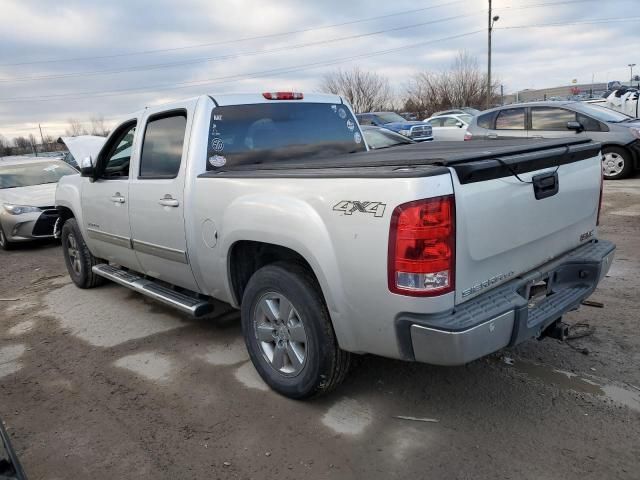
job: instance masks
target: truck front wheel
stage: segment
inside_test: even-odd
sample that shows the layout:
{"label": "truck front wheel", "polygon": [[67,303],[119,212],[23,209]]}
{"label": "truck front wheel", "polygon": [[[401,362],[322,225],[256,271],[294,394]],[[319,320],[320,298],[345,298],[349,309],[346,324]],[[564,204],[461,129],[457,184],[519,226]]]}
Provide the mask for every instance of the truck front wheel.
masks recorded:
{"label": "truck front wheel", "polygon": [[272,389],[285,396],[296,399],[306,398],[328,392],[341,383],[349,370],[350,354],[340,349],[326,307],[315,278],[303,267],[293,263],[274,263],[259,269],[250,279],[243,296],[241,311],[243,335],[253,364],[263,379]]}
{"label": "truck front wheel", "polygon": [[78,225],[75,219],[71,218],[66,221],[62,227],[61,236],[62,245],[66,266],[72,281],[79,287],[84,289],[96,287],[104,283],[104,278],[97,275],[92,271],[92,267],[97,264],[104,262],[93,256],[89,250],[83,238]]}

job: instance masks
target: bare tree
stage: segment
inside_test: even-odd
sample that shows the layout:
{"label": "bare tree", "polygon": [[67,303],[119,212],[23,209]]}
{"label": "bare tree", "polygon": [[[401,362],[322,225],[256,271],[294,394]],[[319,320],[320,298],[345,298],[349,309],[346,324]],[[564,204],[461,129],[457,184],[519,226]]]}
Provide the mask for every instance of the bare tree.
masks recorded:
{"label": "bare tree", "polygon": [[90,133],[91,135],[102,136],[106,137],[109,133],[109,129],[105,125],[104,116],[99,116],[97,117],[92,117],[90,120],[91,124]]}
{"label": "bare tree", "polygon": [[66,135],[72,137],[82,135],[87,135],[88,133],[85,127],[83,127],[82,123],[76,119],[70,118],[68,121],[68,127],[66,130]]}
{"label": "bare tree", "polygon": [[[481,72],[476,58],[463,51],[459,52],[449,70],[438,72],[422,72],[417,74],[410,80],[405,89],[405,108],[410,111],[415,111],[427,115],[439,110],[458,107],[470,107],[481,108],[485,105],[487,93],[486,80],[486,74]],[[497,98],[496,94],[498,83],[492,85],[491,93],[491,104]]]}
{"label": "bare tree", "polygon": [[11,151],[11,149],[10,145],[8,141],[4,136],[0,135],[0,156],[10,155]]}
{"label": "bare tree", "polygon": [[329,93],[337,94],[345,98],[352,106],[356,113],[367,112],[377,110],[384,110],[392,106],[393,97],[389,82],[387,78],[376,73],[363,71],[357,67],[346,71],[340,69],[326,74],[323,78],[320,87],[321,91]]}
{"label": "bare tree", "polygon": [[25,151],[28,149],[29,145],[29,140],[22,136],[20,136],[13,139],[13,141],[14,145],[17,149]]}

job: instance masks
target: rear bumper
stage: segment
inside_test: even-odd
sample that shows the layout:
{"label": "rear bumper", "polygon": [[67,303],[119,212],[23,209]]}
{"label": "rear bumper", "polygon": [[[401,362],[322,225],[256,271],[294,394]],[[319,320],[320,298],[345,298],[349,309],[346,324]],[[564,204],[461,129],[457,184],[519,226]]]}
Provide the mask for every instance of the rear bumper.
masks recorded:
{"label": "rear bumper", "polygon": [[[396,321],[397,334],[403,356],[410,360],[440,365],[461,365],[494,352],[504,347],[516,345],[531,338],[539,337],[546,328],[568,311],[574,310],[593,292],[600,281],[607,273],[613,260],[615,245],[608,241],[596,240],[583,245],[544,265],[456,307],[453,311],[430,315],[400,314]],[[543,280],[547,282],[547,296],[535,303],[528,300],[531,286]]]}

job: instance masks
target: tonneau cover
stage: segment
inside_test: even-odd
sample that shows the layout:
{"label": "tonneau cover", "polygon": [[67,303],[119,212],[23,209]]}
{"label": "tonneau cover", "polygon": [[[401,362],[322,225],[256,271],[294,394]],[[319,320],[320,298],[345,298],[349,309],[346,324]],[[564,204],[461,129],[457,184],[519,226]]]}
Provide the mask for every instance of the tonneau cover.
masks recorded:
{"label": "tonneau cover", "polygon": [[228,164],[223,167],[204,173],[200,177],[214,177],[234,172],[256,172],[268,170],[313,169],[350,169],[386,166],[415,166],[420,165],[443,166],[451,166],[484,160],[534,153],[541,153],[561,149],[564,155],[570,151],[581,151],[588,150],[590,155],[601,147],[589,139],[564,139],[547,140],[531,139],[477,140],[462,142],[425,142],[365,152],[338,155],[330,157],[236,165]]}

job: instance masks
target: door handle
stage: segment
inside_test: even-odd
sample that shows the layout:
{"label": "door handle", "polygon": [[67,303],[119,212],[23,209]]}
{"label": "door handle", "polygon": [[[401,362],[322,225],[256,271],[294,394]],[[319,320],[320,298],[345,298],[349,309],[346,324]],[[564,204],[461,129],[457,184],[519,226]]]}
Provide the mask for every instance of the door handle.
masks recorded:
{"label": "door handle", "polygon": [[178,200],[173,198],[169,195],[165,196],[165,197],[160,199],[158,203],[163,206],[170,207],[178,207],[180,203],[179,202]]}
{"label": "door handle", "polygon": [[488,134],[487,137],[489,139],[497,139],[498,137],[498,135],[496,134]]}
{"label": "door handle", "polygon": [[112,196],[111,197],[111,201],[115,203],[121,203],[119,204],[125,203],[125,198],[118,192]]}

